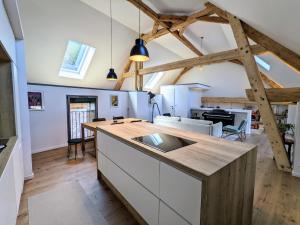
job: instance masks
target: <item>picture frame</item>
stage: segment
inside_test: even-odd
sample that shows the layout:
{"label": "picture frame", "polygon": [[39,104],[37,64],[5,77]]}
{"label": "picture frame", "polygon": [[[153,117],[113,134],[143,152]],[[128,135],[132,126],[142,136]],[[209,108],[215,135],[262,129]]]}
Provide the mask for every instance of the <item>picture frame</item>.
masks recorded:
{"label": "picture frame", "polygon": [[111,108],[112,107],[116,108],[119,107],[119,100],[118,95],[110,95]]}
{"label": "picture frame", "polygon": [[44,95],[42,91],[28,91],[28,109],[32,111],[43,111],[44,109]]}

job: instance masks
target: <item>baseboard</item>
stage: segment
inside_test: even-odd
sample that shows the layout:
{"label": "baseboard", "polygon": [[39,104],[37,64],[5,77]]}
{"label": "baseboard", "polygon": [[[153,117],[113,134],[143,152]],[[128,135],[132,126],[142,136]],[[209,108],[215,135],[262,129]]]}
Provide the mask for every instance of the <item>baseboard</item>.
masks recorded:
{"label": "baseboard", "polygon": [[299,177],[300,179],[300,171],[296,171],[294,167],[294,170],[292,172],[292,176],[297,177]]}
{"label": "baseboard", "polygon": [[25,182],[26,180],[30,180],[34,178],[34,173],[30,174],[29,176],[25,176],[24,178]]}
{"label": "baseboard", "polygon": [[32,150],[32,154],[43,152],[59,148],[65,147],[68,145],[66,144],[59,144],[61,145],[49,146],[36,149],[34,149]]}

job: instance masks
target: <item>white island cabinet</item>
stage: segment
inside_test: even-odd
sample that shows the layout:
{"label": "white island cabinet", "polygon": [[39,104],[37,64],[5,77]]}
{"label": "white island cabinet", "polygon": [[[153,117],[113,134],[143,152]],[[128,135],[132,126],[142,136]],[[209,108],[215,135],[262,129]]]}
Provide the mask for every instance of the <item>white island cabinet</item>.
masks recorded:
{"label": "white island cabinet", "polygon": [[[127,123],[116,125],[105,125],[97,127],[97,142],[99,178],[103,180],[129,210],[140,224],[161,225],[249,225],[251,224],[254,185],[256,148],[252,145],[247,145],[240,143],[234,145],[227,141],[180,130],[167,128],[144,122],[138,123]],[[132,138],[159,132],[191,139],[196,142],[191,145],[165,153],[156,149],[132,140]]]}

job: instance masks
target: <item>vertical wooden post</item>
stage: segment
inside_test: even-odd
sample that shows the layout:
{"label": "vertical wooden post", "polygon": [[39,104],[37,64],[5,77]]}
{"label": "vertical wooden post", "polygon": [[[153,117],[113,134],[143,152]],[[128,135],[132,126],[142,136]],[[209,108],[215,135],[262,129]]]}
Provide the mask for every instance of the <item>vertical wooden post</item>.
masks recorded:
{"label": "vertical wooden post", "polygon": [[141,76],[138,74],[138,70],[143,69],[143,62],[135,62],[135,88],[136,91],[142,91],[143,89],[143,76]]}
{"label": "vertical wooden post", "polygon": [[270,141],[278,169],[289,172],[291,171],[291,166],[289,161],[287,155],[280,133],[278,129],[274,115],[265,91],[263,83],[256,63],[253,55],[251,51],[248,39],[244,31],[240,20],[236,17],[228,13],[227,12],[227,16],[232,28],[237,44],[240,56],[243,61],[250,84],[262,118],[264,125],[266,133]]}

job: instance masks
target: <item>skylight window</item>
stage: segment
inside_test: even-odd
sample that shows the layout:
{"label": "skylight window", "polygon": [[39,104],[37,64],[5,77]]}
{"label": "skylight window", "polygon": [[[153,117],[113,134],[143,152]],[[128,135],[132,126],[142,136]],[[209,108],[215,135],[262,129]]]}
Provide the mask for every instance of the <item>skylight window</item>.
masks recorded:
{"label": "skylight window", "polygon": [[77,79],[83,79],[90,64],[96,49],[87,45],[81,43],[76,41],[68,41],[67,47],[65,53],[62,65],[60,69],[59,76],[60,76]]}
{"label": "skylight window", "polygon": [[268,71],[270,71],[271,67],[269,64],[259,57],[258,56],[254,56],[255,58],[256,63],[262,67],[264,69]]}
{"label": "skylight window", "polygon": [[164,72],[157,72],[159,73],[154,73],[152,76],[147,82],[144,87],[145,89],[150,90],[154,88],[155,86],[161,79],[164,74]]}

